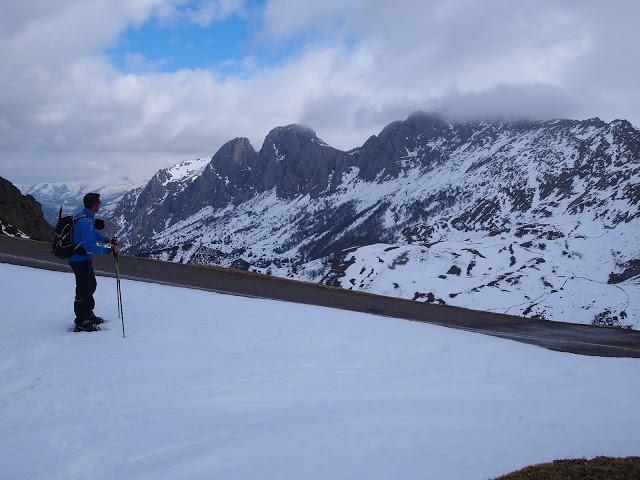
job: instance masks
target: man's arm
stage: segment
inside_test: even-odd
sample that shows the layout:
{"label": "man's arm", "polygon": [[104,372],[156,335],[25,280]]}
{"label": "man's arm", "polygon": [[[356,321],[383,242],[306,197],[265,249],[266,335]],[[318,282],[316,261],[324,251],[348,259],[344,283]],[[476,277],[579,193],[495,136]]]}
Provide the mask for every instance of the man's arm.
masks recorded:
{"label": "man's arm", "polygon": [[100,246],[95,242],[95,237],[93,234],[94,227],[90,219],[82,218],[76,222],[75,228],[78,228],[80,232],[81,245],[88,253],[99,254],[107,254],[111,253],[111,248]]}
{"label": "man's arm", "polygon": [[106,244],[110,242],[110,239],[102,234],[101,232],[96,230],[96,235],[99,241]]}

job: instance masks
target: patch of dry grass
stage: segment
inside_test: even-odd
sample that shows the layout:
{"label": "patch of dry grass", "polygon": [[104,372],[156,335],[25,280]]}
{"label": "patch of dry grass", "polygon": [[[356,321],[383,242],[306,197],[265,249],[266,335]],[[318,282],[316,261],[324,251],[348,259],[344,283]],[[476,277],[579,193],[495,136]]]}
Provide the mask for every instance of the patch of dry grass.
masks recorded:
{"label": "patch of dry grass", "polygon": [[640,457],[632,457],[616,458],[600,456],[589,460],[585,459],[569,460],[557,460],[550,463],[534,465],[500,477],[495,480],[640,480]]}

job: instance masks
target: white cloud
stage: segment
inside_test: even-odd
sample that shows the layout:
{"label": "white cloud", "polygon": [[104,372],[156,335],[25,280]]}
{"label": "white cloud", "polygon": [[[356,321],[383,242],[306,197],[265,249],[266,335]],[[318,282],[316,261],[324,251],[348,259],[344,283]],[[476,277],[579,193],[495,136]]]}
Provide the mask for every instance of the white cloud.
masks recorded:
{"label": "white cloud", "polygon": [[386,124],[415,110],[435,108],[453,116],[527,115],[538,118],[564,116],[624,117],[640,125],[640,95],[637,88],[640,66],[634,22],[640,12],[640,3],[627,1],[605,11],[595,1],[450,1],[324,0],[270,0],[264,9],[264,28],[256,42],[299,42],[302,46],[296,55],[275,66],[263,67],[253,52],[209,70],[197,69],[158,73],[154,64],[132,52],[126,72],[118,71],[103,53],[126,28],[157,18],[207,24],[245,11],[244,1],[193,2],[162,0],[62,0],[58,2],[12,2],[0,18],[0,108],[0,167],[3,175],[18,181],[51,180],[88,176],[110,167],[121,173],[141,174],[195,155],[212,154],[226,139],[247,135],[257,149],[271,127],[294,122],[308,123],[328,142],[340,148],[354,148]]}

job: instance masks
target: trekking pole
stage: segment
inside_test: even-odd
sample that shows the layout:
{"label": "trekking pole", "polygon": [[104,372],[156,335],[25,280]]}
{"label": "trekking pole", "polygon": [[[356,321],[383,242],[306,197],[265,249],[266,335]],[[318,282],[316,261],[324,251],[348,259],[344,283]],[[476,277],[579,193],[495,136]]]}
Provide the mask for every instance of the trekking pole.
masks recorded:
{"label": "trekking pole", "polygon": [[116,277],[117,294],[118,306],[118,315],[121,319],[122,327],[123,338],[126,338],[125,332],[124,319],[122,304],[121,288],[119,268],[119,264],[118,255],[114,253],[114,257]]}

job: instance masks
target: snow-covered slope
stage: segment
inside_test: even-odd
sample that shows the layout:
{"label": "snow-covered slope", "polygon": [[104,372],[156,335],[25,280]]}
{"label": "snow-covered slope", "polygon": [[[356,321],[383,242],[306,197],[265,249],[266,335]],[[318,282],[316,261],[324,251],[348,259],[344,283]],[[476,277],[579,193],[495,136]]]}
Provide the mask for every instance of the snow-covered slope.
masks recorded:
{"label": "snow-covered slope", "polygon": [[479,310],[518,314],[536,318],[555,319],[579,323],[589,322],[601,326],[624,326],[640,328],[640,284],[632,281],[608,283],[614,260],[607,250],[602,248],[602,244],[619,245],[636,238],[634,232],[621,231],[614,232],[588,232],[589,237],[583,236],[575,231],[562,242],[541,241],[533,236],[516,241],[505,235],[467,240],[447,240],[427,248],[416,245],[401,245],[375,244],[346,253],[338,271],[345,271],[339,283],[351,288],[432,303],[453,304]]}
{"label": "snow-covered slope", "polygon": [[273,129],[258,152],[246,139],[234,139],[219,150],[200,174],[162,189],[156,180],[122,201],[114,214],[126,245],[131,252],[174,261],[228,265],[240,257],[249,263],[252,270],[411,298],[558,320],[616,326],[640,326],[639,294],[640,265],[640,132],[626,121],[576,121],[453,123],[432,114],[416,113],[404,121],[392,123],[357,149],[345,153],[330,147],[306,127],[295,125]]}
{"label": "snow-covered slope", "polygon": [[14,479],[243,479],[388,479],[405,478],[473,480],[488,478],[531,464],[560,458],[602,455],[623,456],[640,454],[640,362],[636,359],[597,358],[560,353],[505,340],[423,324],[325,308],[231,296],[123,280],[122,287],[128,337],[123,340],[116,316],[114,279],[99,278],[96,312],[108,318],[106,332],[77,334],[67,331],[72,322],[73,275],[0,264],[0,290],[3,296],[0,335],[0,458],[3,478]]}
{"label": "snow-covered slope", "polygon": [[86,180],[54,183],[42,183],[31,185],[24,185],[18,186],[24,195],[30,194],[42,204],[45,217],[50,223],[55,224],[60,206],[63,205],[65,212],[72,212],[82,206],[82,199],[85,194],[92,192],[100,193],[102,202],[101,215],[109,216],[125,194],[140,185],[126,177],[100,177]]}

